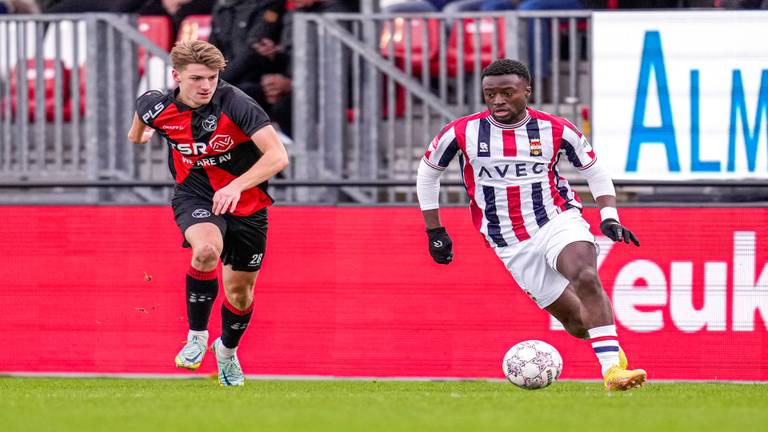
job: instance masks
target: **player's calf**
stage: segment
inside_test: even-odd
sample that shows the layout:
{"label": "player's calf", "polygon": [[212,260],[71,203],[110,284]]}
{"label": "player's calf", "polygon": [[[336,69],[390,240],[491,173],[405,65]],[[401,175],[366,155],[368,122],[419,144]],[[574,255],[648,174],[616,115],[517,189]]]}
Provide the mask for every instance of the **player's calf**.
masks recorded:
{"label": "player's calf", "polygon": [[580,317],[570,317],[562,321],[561,322],[568,333],[573,336],[580,339],[589,339],[589,334]]}

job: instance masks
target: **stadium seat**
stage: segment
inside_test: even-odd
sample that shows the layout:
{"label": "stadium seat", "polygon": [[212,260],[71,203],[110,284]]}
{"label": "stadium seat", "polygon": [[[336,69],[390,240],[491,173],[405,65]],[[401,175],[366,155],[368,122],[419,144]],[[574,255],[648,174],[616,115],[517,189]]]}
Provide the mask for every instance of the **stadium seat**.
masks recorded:
{"label": "stadium seat", "polygon": [[[435,19],[410,19],[410,44],[406,45],[406,18],[397,18],[393,21],[384,23],[380,39],[380,51],[383,57],[388,58],[390,51],[390,42],[392,46],[392,50],[395,63],[400,69],[405,69],[406,63],[406,53],[410,50],[412,68],[412,72],[415,76],[421,74],[425,56],[428,64],[432,64],[439,54],[439,21]],[[427,31],[426,44],[424,36],[425,26]]]}
{"label": "stadium seat", "polygon": [[209,15],[190,15],[183,20],[180,26],[177,36],[177,41],[199,40],[206,41],[209,39],[212,27],[212,17]]}
{"label": "stadium seat", "polygon": [[[480,40],[480,46],[478,50],[480,55],[480,64],[481,70],[495,60],[504,57],[504,46],[505,42],[504,27],[504,18],[496,18],[494,24],[494,18],[481,18],[478,26],[477,19],[465,19],[455,22],[451,30],[448,42],[446,61],[449,76],[456,76],[458,69],[458,48],[459,26],[463,26],[463,69],[466,74],[474,71],[476,54],[475,41],[475,34],[479,32]],[[497,48],[495,57],[493,57],[493,49],[494,43]],[[432,75],[437,75],[436,64],[432,71]]]}
{"label": "stadium seat", "polygon": [[[405,115],[406,101],[405,102],[406,96],[405,88],[395,83],[394,88],[395,97],[394,100],[394,118],[401,118]],[[382,82],[383,86],[382,91],[382,113],[384,119],[389,118],[389,113],[388,82],[387,83],[388,78],[384,78]]]}
{"label": "stadium seat", "polygon": [[[439,52],[439,33],[440,29],[439,20],[435,19],[409,19],[409,24],[405,18],[398,18],[384,23],[380,39],[380,53],[384,58],[388,58],[391,50],[395,65],[402,70],[406,70],[406,53],[410,51],[411,67],[411,74],[418,79],[422,73],[425,57],[428,65],[436,64]],[[395,113],[396,117],[403,117],[405,110],[405,89],[397,84],[395,90]],[[384,117],[388,116],[387,84],[385,79],[383,91],[383,109]],[[406,43],[407,24],[410,25],[410,44]],[[427,36],[425,41],[424,34],[425,28]]]}
{"label": "stadium seat", "polygon": [[140,33],[152,41],[159,47],[167,51],[170,50],[173,39],[173,29],[170,17],[166,16],[139,16],[138,21],[138,29]]}
{"label": "stadium seat", "polygon": [[[43,84],[45,121],[50,122],[55,121],[55,81],[56,65],[53,59],[44,59]],[[37,59],[28,59],[27,64],[27,98],[29,106],[28,113],[28,122],[36,122],[36,96],[37,92],[36,83],[37,79],[36,70]],[[62,63],[61,88],[62,108],[63,112],[62,120],[66,122],[71,121],[72,116],[71,85],[72,70]],[[15,67],[10,75],[10,105],[12,118],[15,119],[18,111],[17,103],[18,79]],[[80,77],[81,96],[80,107],[80,115],[84,116],[85,100],[84,95],[85,79],[82,71]]]}
{"label": "stadium seat", "polygon": [[[138,29],[141,34],[146,37],[162,49],[166,51],[170,51],[173,38],[172,31],[173,29],[170,17],[164,16],[139,16],[138,21]],[[144,47],[139,46],[138,51],[139,75],[143,75],[145,72],[147,58]]]}
{"label": "stadium seat", "polygon": [[83,65],[79,66],[80,91],[80,115],[83,116],[85,115],[86,91],[86,68],[84,63]]}

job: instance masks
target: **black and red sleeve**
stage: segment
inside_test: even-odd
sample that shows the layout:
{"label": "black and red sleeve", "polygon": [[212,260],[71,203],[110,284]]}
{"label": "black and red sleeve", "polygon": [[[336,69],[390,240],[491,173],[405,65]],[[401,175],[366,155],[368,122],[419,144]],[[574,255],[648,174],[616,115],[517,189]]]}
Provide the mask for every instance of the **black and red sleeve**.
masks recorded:
{"label": "black and red sleeve", "polygon": [[245,134],[249,137],[265,126],[270,125],[271,121],[268,116],[258,103],[250,97],[238,89],[232,88],[232,92],[226,100],[224,111]]}
{"label": "black and red sleeve", "polygon": [[164,103],[165,96],[162,92],[155,90],[150,90],[141,95],[136,102],[136,112],[141,121],[148,126],[152,127],[155,119],[165,108],[165,101]]}

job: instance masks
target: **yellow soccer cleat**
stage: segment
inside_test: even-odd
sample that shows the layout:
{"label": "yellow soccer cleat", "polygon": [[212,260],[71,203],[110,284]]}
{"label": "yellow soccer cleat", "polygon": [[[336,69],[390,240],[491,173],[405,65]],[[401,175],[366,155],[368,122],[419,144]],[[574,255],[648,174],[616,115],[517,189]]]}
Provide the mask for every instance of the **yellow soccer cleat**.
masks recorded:
{"label": "yellow soccer cleat", "polygon": [[201,364],[206,351],[207,340],[199,336],[193,336],[187,341],[185,345],[177,355],[175,359],[176,368],[183,368],[191,370],[195,370],[199,368]]}
{"label": "yellow soccer cleat", "polygon": [[625,353],[623,349],[619,348],[619,368],[622,369],[626,370],[628,366],[628,360]]}
{"label": "yellow soccer cleat", "polygon": [[645,370],[641,369],[627,370],[621,369],[619,365],[613,365],[607,372],[604,377],[604,385],[607,391],[623,391],[638,387],[641,387],[646,380],[647,374]]}

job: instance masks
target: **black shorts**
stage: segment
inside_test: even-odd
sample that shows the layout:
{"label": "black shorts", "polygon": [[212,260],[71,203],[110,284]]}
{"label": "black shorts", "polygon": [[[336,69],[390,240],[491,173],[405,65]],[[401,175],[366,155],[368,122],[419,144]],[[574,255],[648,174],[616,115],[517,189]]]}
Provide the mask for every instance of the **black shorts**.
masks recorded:
{"label": "black shorts", "polygon": [[[200,223],[212,223],[220,229],[223,239],[223,247],[221,258],[223,265],[231,265],[233,270],[251,272],[258,271],[261,267],[265,253],[268,221],[266,207],[249,216],[234,216],[230,214],[218,215],[212,215],[212,201],[190,194],[177,192],[172,201],[172,206],[176,223],[183,234],[190,226]],[[191,247],[185,238],[182,247]]]}

